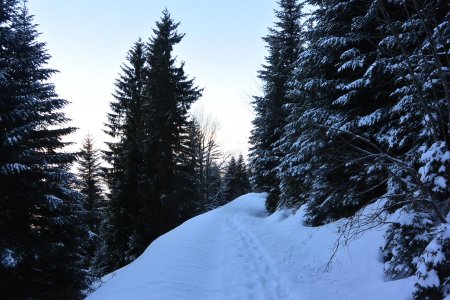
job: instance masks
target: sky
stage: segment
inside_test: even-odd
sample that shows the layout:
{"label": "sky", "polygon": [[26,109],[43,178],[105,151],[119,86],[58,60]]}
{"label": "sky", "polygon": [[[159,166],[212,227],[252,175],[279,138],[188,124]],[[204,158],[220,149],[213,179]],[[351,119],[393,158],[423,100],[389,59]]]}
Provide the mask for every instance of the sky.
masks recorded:
{"label": "sky", "polygon": [[49,62],[49,67],[59,70],[52,80],[60,97],[72,102],[65,111],[72,120],[71,125],[80,128],[70,139],[79,145],[85,135],[89,133],[95,137],[97,147],[102,148],[107,137],[102,132],[114,88],[114,84],[127,53],[135,41],[141,38],[145,41],[151,36],[155,23],[159,19],[164,8],[168,9],[175,20],[181,23],[179,31],[187,34],[181,43],[177,45],[174,52],[179,62],[184,60],[186,73],[196,78],[195,83],[204,90],[203,96],[194,106],[194,110],[201,111],[217,120],[219,126],[218,141],[222,146],[224,153],[235,155],[248,152],[248,140],[254,115],[250,102],[253,95],[261,95],[261,83],[256,74],[263,64],[266,53],[265,45],[261,38],[266,35],[274,20],[273,11],[276,7],[276,0],[79,0],[75,1],[59,0],[28,0],[28,8],[41,33],[40,40],[47,43],[48,52],[52,57]]}

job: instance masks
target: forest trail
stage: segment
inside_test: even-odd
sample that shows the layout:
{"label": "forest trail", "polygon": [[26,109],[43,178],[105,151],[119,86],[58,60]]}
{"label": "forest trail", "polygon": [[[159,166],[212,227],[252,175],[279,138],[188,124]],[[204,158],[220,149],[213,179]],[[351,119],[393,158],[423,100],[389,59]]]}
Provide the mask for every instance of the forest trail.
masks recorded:
{"label": "forest trail", "polygon": [[220,274],[216,284],[224,291],[221,295],[220,299],[234,299],[265,300],[278,299],[291,300],[286,278],[278,270],[274,262],[264,247],[258,239],[250,230],[247,225],[243,220],[247,215],[240,213],[232,213],[226,218],[223,238],[223,242],[229,245],[222,257],[220,266],[218,272]]}
{"label": "forest trail", "polygon": [[270,216],[264,211],[264,194],[247,194],[224,206],[194,218],[155,240],[139,258],[131,264],[104,277],[102,286],[86,299],[93,300],[146,299],[169,300],[305,300],[408,299],[410,289],[413,281],[409,279],[387,282],[383,279],[382,264],[377,259],[376,244],[382,240],[382,232],[371,232],[348,249],[338,252],[336,262],[328,273],[323,270],[324,264],[328,261],[331,248],[336,238],[336,223],[316,228],[302,226],[302,211],[293,216],[287,212],[278,212]]}
{"label": "forest trail", "polygon": [[[169,243],[168,247],[158,247],[162,241],[156,240],[147,252],[164,250],[164,255],[156,253],[149,257],[144,254],[137,261],[140,265],[133,264],[127,267],[127,273],[131,269],[141,275],[124,285],[123,289],[113,288],[107,288],[112,285],[113,279],[88,299],[121,299],[128,298],[131,287],[136,292],[133,299],[201,299],[270,300],[281,299],[291,300],[287,286],[287,282],[279,271],[264,247],[245,222],[246,218],[255,218],[265,216],[265,212],[261,211],[260,216],[248,215],[248,211],[231,206],[225,208],[223,213],[217,214],[213,212],[185,223],[183,231],[175,229],[171,238],[164,241]],[[115,272],[112,276],[114,280],[124,276],[124,269]],[[145,269],[140,268],[145,265]]]}

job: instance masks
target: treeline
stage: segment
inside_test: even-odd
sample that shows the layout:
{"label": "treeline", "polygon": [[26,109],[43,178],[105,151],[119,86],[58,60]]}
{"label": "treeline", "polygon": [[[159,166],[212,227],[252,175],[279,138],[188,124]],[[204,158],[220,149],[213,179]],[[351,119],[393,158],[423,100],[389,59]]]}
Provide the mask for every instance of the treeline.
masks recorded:
{"label": "treeline", "polygon": [[[130,50],[118,79],[105,131],[110,138],[105,151],[98,151],[91,136],[87,136],[79,153],[71,153],[64,150],[69,143],[61,139],[77,129],[67,125],[69,121],[62,110],[69,102],[58,97],[50,80],[55,70],[46,67],[49,58],[44,43],[39,42],[36,27],[23,2],[16,0],[0,0],[0,262],[0,295],[6,299],[81,299],[90,291],[92,283],[105,274],[129,263],[142,253],[153,240],[191,217],[226,203],[250,189],[244,157],[225,159],[216,140],[217,125],[207,116],[189,113],[191,106],[203,93],[185,73],[183,63],[178,63],[173,55],[173,47],[185,36],[177,31],[178,25],[165,9],[148,42],[138,40]],[[70,171],[75,162],[77,167],[77,177]]]}
{"label": "treeline", "polygon": [[[417,279],[414,294],[415,299],[440,299],[450,294],[450,230],[448,222],[450,187],[450,87],[449,83],[450,51],[450,15],[447,1],[433,0],[378,1],[374,0],[341,1],[336,0],[280,0],[276,23],[265,40],[269,54],[259,76],[263,82],[263,96],[253,98],[256,114],[251,139],[251,162],[252,180],[257,189],[269,192],[266,205],[270,212],[285,208],[297,209],[306,204],[306,223],[315,226],[346,217],[353,217],[344,228],[344,236],[351,236],[379,224],[389,225],[381,250],[384,258],[386,275],[393,279],[415,275]],[[370,207],[365,214],[360,214],[363,207]],[[313,10],[307,14],[305,7]]]}

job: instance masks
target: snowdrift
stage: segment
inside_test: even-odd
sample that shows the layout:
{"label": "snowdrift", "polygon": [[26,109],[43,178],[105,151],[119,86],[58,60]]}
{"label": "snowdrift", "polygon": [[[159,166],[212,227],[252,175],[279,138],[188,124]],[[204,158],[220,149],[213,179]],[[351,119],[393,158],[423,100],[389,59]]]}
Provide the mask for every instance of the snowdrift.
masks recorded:
{"label": "snowdrift", "polygon": [[338,237],[338,222],[315,228],[302,226],[303,210],[298,211],[294,216],[287,212],[278,212],[268,217],[264,207],[265,194],[247,194],[224,206],[194,218],[190,220],[154,241],[136,261],[104,278],[101,287],[86,299],[92,300],[137,299],[171,300],[251,299],[256,300],[274,299],[305,300],[327,300],[373,299],[394,300],[410,299],[414,281],[412,277],[395,281],[386,281],[383,272],[383,264],[380,259],[379,248],[383,239],[383,228],[370,231],[349,246],[338,251],[329,270],[324,268],[333,250],[334,243]]}

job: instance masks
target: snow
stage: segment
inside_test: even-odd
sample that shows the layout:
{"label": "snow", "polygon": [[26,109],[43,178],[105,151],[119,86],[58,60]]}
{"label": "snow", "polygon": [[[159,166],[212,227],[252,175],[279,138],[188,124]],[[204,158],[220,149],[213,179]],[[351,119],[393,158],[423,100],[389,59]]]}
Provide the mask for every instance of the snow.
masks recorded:
{"label": "snow", "polygon": [[376,110],[376,111],[366,116],[359,118],[358,122],[358,126],[362,127],[365,126],[372,126],[381,119],[382,114],[381,110]]}
{"label": "snow", "polygon": [[22,164],[16,163],[11,163],[13,164],[7,163],[0,168],[0,173],[5,174],[18,174],[25,171],[29,171],[31,169],[27,166]]}
{"label": "snow", "polygon": [[361,56],[363,57],[357,57],[345,62],[341,65],[337,71],[339,73],[347,70],[350,69],[353,71],[354,71],[360,68],[364,67],[365,59],[365,57]]}
{"label": "snow", "polygon": [[63,200],[53,195],[45,195],[45,198],[46,200],[49,204],[51,209],[55,209],[54,210],[61,206],[64,202]]}
{"label": "snow", "polygon": [[422,278],[422,277],[418,279],[418,284],[423,287],[439,287],[440,283],[439,277],[437,273],[434,269],[432,269],[425,274],[427,274],[425,278]]}
{"label": "snow", "polygon": [[420,150],[422,153],[420,160],[424,165],[421,167],[419,169],[420,178],[422,182],[428,183],[432,182],[434,186],[432,190],[436,192],[442,191],[447,188],[447,180],[443,177],[436,174],[433,170],[435,164],[439,164],[439,172],[445,173],[446,168],[444,164],[450,160],[450,151],[446,150],[446,145],[444,141],[433,143],[429,149],[425,147],[421,147]]}
{"label": "snow", "polygon": [[6,268],[14,268],[17,264],[18,263],[14,256],[15,256],[14,251],[13,251],[10,249],[4,249],[2,254],[1,257],[1,264]]}
{"label": "snow", "polygon": [[287,211],[280,211],[268,216],[264,208],[265,194],[247,194],[224,206],[194,218],[155,240],[137,260],[127,266],[104,277],[102,286],[86,299],[92,300],[105,299],[153,299],[164,300],[181,299],[185,300],[218,299],[252,299],[256,300],[275,299],[303,300],[376,299],[411,299],[415,277],[392,281],[388,281],[383,275],[383,263],[380,258],[379,246],[382,245],[384,229],[373,229],[352,243],[348,247],[339,249],[330,269],[324,268],[332,253],[334,244],[339,235],[337,232],[340,222],[331,223],[320,227],[307,227],[303,225],[304,214],[302,208],[294,215]]}

